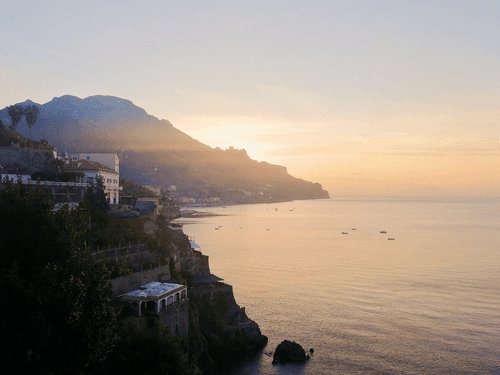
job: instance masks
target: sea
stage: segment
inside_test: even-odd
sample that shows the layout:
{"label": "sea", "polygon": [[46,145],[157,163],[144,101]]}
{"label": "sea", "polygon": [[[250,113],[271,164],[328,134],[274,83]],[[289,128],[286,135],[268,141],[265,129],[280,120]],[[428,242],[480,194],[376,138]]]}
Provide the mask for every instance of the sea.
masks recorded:
{"label": "sea", "polygon": [[[233,286],[236,301],[270,340],[262,350],[236,363],[230,371],[231,375],[338,374],[500,374],[500,198],[469,197],[403,198],[365,198],[336,198],[278,203],[204,208],[195,209],[219,215],[178,219],[187,235],[193,237],[203,253],[209,256],[211,272]],[[273,353],[282,340],[296,341],[309,353],[311,347],[314,351],[307,362],[299,364],[272,365]]]}

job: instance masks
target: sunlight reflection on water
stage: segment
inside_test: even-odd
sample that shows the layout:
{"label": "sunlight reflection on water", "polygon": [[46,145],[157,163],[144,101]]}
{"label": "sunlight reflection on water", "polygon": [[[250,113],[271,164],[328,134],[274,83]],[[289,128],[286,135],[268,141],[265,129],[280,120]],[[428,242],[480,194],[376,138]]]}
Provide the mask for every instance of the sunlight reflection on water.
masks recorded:
{"label": "sunlight reflection on water", "polygon": [[[233,374],[315,374],[346,373],[496,373],[500,362],[500,212],[500,200],[418,199],[362,199],[299,201],[276,204],[240,206],[209,209],[232,215],[189,219],[184,226],[184,233],[195,237],[204,254],[209,255],[211,271],[233,285],[236,300],[259,325],[270,341],[262,353],[236,368]],[[305,348],[314,347],[316,356],[302,366],[272,366],[272,352],[281,341],[286,339],[298,342]]]}

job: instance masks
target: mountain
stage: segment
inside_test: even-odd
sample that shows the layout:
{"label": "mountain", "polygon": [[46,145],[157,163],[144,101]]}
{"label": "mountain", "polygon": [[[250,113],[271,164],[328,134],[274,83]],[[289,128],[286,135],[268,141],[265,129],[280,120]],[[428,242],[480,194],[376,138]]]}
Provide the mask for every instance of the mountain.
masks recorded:
{"label": "mountain", "polygon": [[[175,184],[176,190],[171,192],[174,197],[185,197],[203,198],[218,196],[228,202],[266,202],[299,199],[327,198],[328,194],[320,185],[290,176],[285,167],[252,160],[247,154],[245,150],[212,148],[194,139],[176,128],[168,120],[162,120],[147,114],[145,110],[136,106],[129,100],[111,96],[93,96],[82,99],[74,96],[66,95],[41,105],[28,100],[20,105],[37,105],[41,113],[32,131],[34,139],[45,139],[60,151],[94,151],[117,152],[120,159],[120,175],[139,184],[160,186],[165,189]],[[24,117],[18,126],[18,131],[25,136],[29,133]],[[0,111],[0,117],[6,125],[11,123],[7,108]]]}

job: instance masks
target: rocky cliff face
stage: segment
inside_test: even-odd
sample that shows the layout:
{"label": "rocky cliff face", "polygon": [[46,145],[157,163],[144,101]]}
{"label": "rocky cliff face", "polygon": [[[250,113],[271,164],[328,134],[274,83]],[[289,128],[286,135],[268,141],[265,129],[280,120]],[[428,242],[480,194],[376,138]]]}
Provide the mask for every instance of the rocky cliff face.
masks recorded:
{"label": "rocky cliff face", "polygon": [[190,315],[190,328],[192,337],[198,337],[197,343],[192,344],[204,347],[199,353],[205,352],[215,361],[216,366],[211,369],[218,374],[229,372],[233,361],[237,358],[244,356],[250,352],[261,349],[268,341],[267,337],[262,334],[258,325],[247,316],[244,309],[236,303],[231,285],[217,283],[189,289]]}

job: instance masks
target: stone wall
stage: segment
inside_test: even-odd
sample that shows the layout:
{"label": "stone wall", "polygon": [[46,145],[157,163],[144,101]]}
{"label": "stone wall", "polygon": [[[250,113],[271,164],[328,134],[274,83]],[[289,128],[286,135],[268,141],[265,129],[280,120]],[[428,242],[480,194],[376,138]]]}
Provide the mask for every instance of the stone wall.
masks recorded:
{"label": "stone wall", "polygon": [[116,259],[126,257],[128,258],[127,264],[128,264],[134,267],[138,270],[144,266],[149,269],[151,265],[155,267],[158,265],[158,257],[155,252],[150,252],[147,244],[135,244],[126,246],[109,248],[98,248],[92,255],[94,259],[99,260],[107,258],[114,258]]}
{"label": "stone wall", "polygon": [[159,319],[160,323],[164,326],[169,327],[171,333],[176,334],[183,337],[188,335],[189,330],[188,307],[188,300],[182,300],[176,303],[172,306],[162,310],[159,315]]}
{"label": "stone wall", "polygon": [[141,286],[154,281],[162,282],[166,282],[171,279],[170,273],[168,265],[166,265],[147,270],[141,272],[137,272],[130,276],[121,277],[116,279],[111,280],[112,285],[113,295],[116,297],[120,295],[139,288]]}
{"label": "stone wall", "polygon": [[16,147],[0,147],[0,164],[3,168],[2,173],[17,173],[30,174],[37,171],[48,170],[50,167],[49,160],[53,159],[52,153],[46,151],[40,150],[20,149]]}

